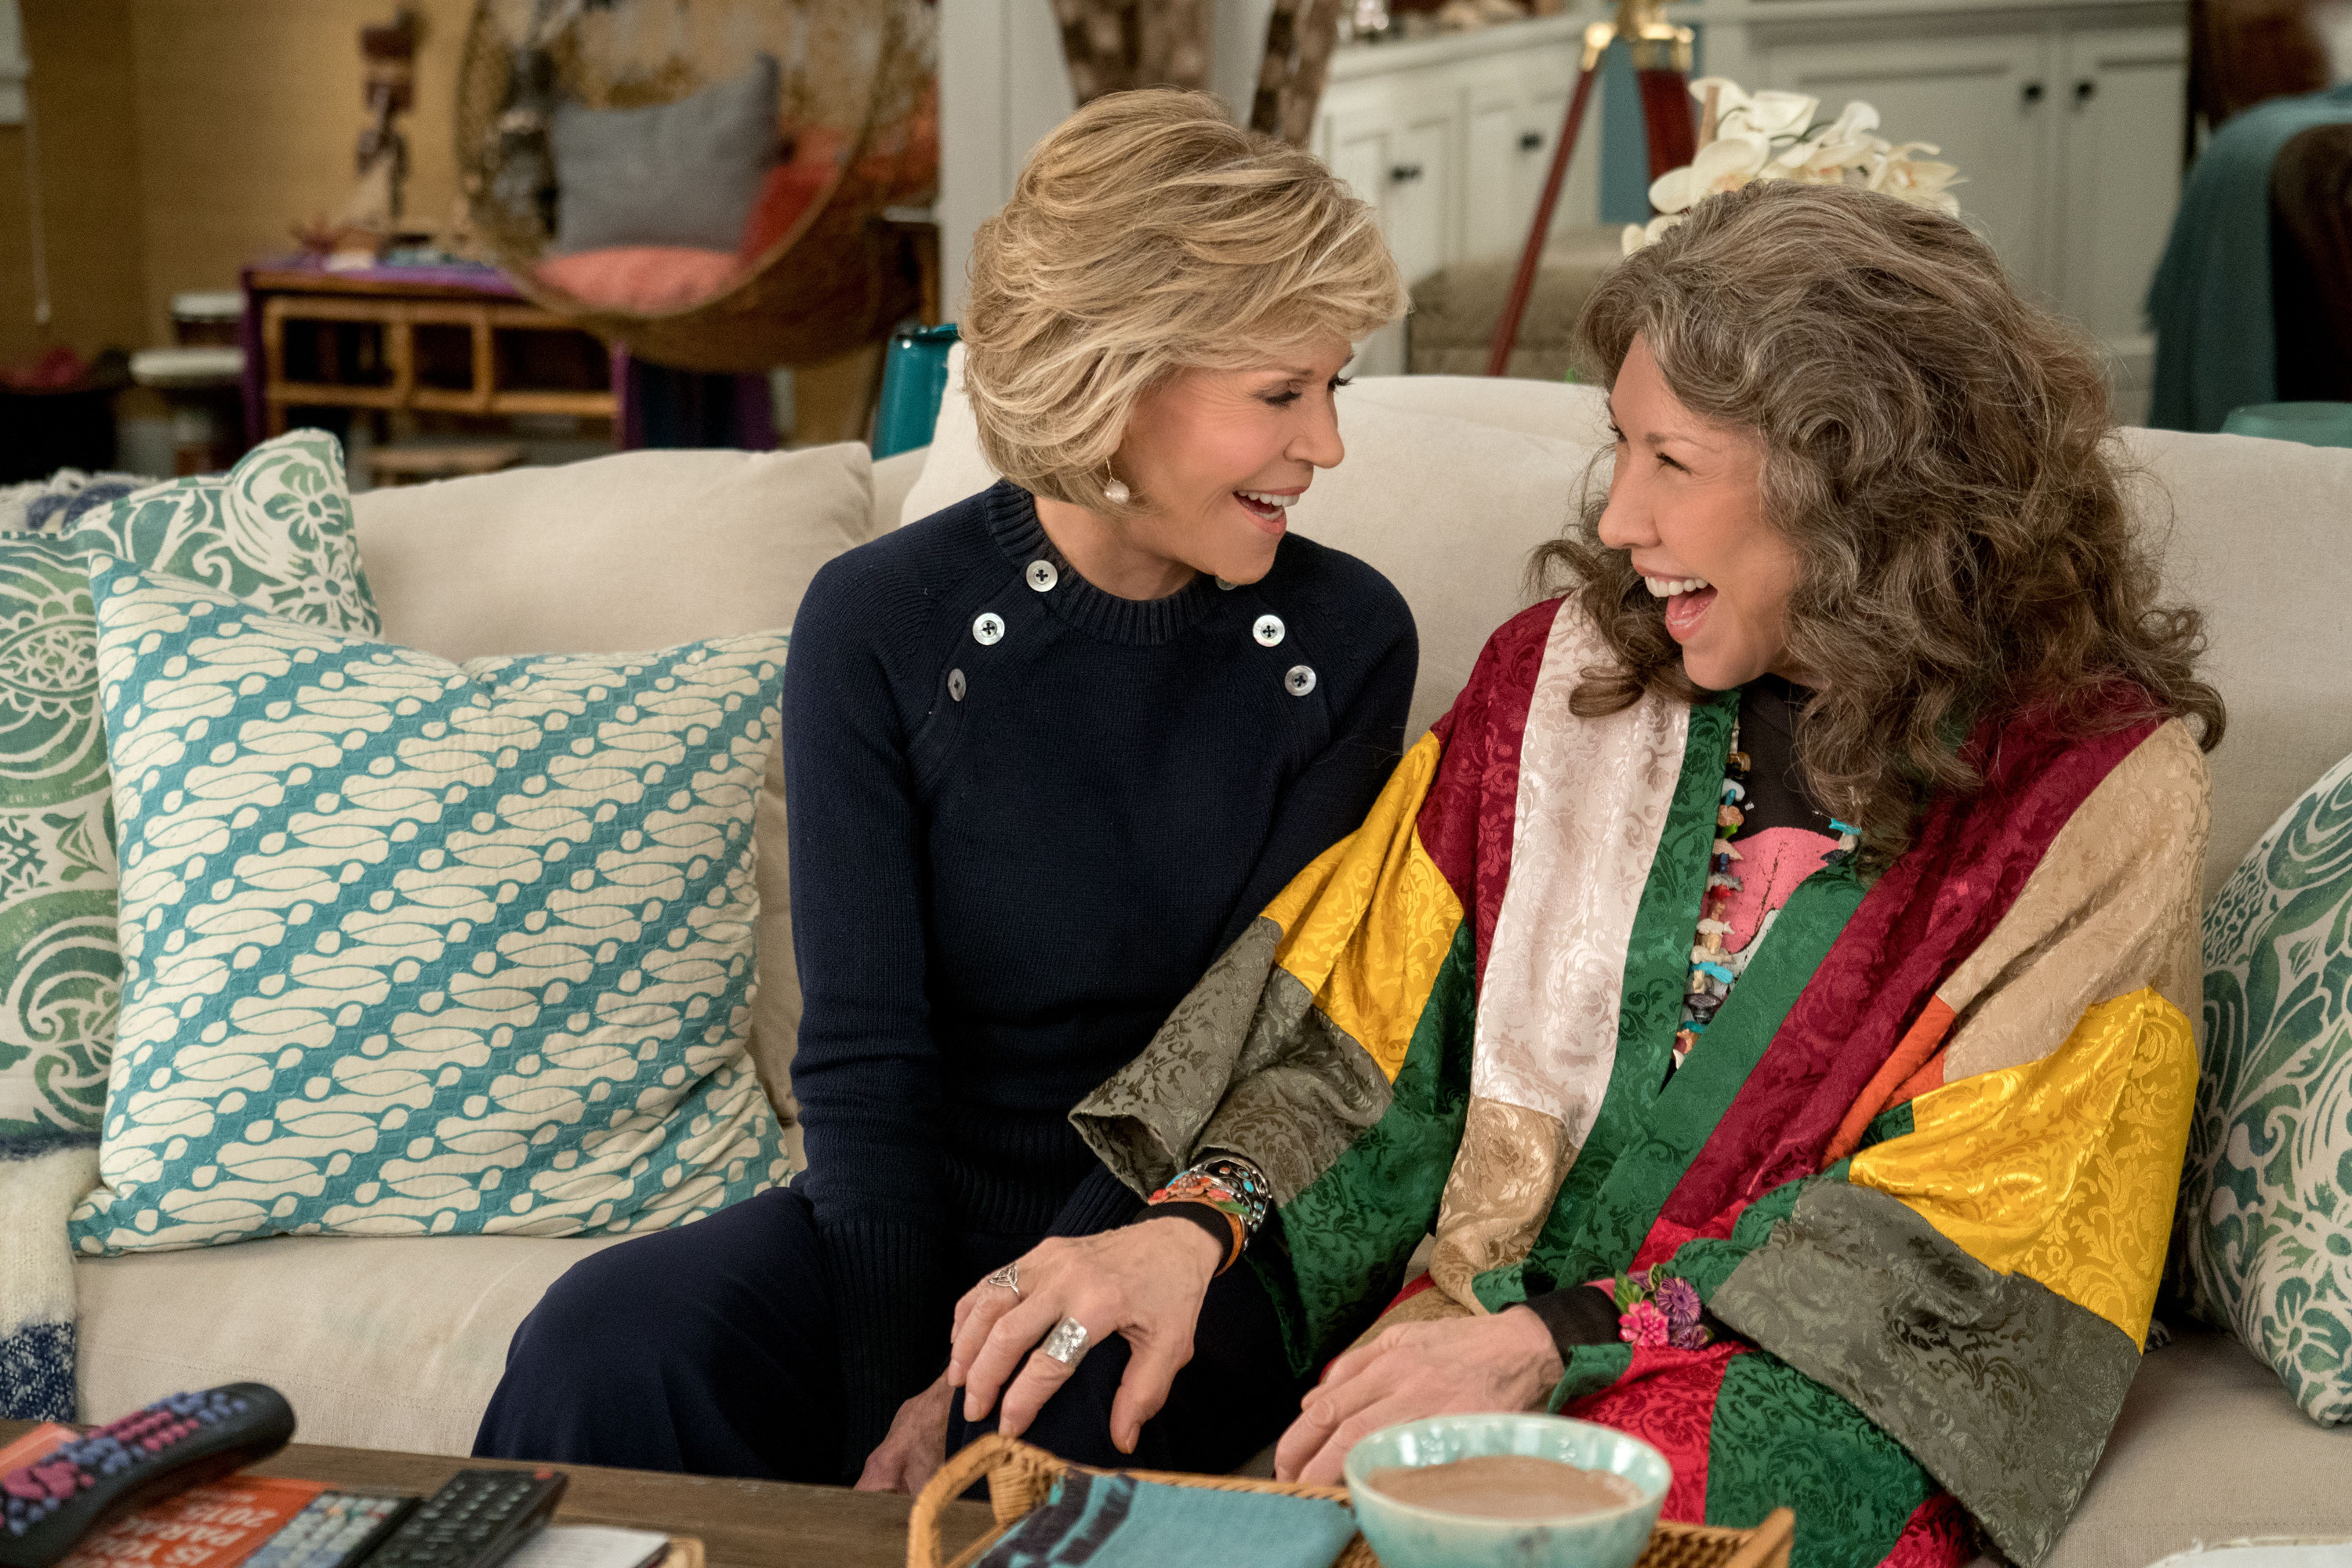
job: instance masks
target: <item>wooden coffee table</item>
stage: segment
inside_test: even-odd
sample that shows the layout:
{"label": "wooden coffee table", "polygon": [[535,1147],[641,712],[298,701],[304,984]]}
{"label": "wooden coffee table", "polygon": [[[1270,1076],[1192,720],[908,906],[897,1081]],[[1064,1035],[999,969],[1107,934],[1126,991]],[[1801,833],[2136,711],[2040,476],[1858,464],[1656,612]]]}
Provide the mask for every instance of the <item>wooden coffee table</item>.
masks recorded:
{"label": "wooden coffee table", "polygon": [[[903,1496],[769,1481],[718,1479],[651,1472],[565,1465],[571,1481],[556,1517],[559,1522],[621,1526],[699,1537],[709,1568],[902,1568],[907,1561],[907,1521],[913,1500]],[[326,1482],[333,1486],[430,1493],[459,1469],[472,1466],[531,1468],[498,1461],[295,1444],[252,1471]],[[949,1505],[944,1532],[953,1552],[975,1539],[994,1522],[986,1505],[961,1501]],[[27,1428],[30,1423],[0,1421],[0,1447]]]}

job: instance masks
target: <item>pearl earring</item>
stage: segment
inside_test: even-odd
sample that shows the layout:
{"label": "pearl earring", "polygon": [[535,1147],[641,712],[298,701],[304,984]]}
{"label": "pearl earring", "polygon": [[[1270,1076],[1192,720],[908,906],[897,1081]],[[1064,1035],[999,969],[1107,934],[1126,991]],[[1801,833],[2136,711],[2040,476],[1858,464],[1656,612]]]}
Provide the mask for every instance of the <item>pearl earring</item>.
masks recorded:
{"label": "pearl earring", "polygon": [[1104,488],[1105,498],[1115,506],[1123,506],[1129,501],[1131,495],[1130,489],[1122,481],[1113,478]]}

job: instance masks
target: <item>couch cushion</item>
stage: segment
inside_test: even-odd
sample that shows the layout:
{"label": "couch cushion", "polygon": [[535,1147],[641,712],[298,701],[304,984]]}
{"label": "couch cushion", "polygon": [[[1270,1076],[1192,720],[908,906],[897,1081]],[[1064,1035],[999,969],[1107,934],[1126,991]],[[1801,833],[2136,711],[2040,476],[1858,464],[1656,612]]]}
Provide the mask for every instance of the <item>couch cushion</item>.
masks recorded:
{"label": "couch cushion", "polygon": [[2227,737],[2211,757],[2212,820],[2205,891],[2210,899],[2278,816],[2352,746],[2352,677],[2340,651],[2352,637],[2352,556],[2343,546],[2352,517],[2352,451],[2242,437],[2136,429],[2124,432],[2126,453],[2140,468],[2135,506],[2165,547],[2165,575],[2173,591],[2205,611],[2210,647],[2203,673],[2221,689],[2230,711]]}
{"label": "couch cushion", "polygon": [[790,627],[807,582],[824,563],[872,535],[871,463],[862,445],[846,444],[787,452],[637,451],[554,468],[528,468],[415,487],[372,490],[354,500],[360,545],[388,638],[458,661],[503,653],[613,651],[666,647],[707,637]]}
{"label": "couch cushion", "polygon": [[[704,637],[791,626],[808,580],[826,561],[877,532],[867,448],[853,443],[781,453],[641,450],[583,462],[362,493],[354,502],[360,541],[388,638],[458,661],[489,655],[657,648]],[[756,837],[761,910],[751,1054],[796,1151],[788,1070],[802,1005],[792,951],[781,753],[772,748]]]}
{"label": "couch cushion", "polygon": [[2226,1336],[2198,1331],[2146,1357],[2135,1379],[2104,1455],[2045,1568],[2140,1568],[2193,1544],[2265,1535],[2352,1538],[2352,1426],[2324,1428],[2305,1419],[2266,1366]]}
{"label": "couch cushion", "polygon": [[925,470],[929,450],[928,446],[903,451],[873,463],[872,469],[874,534],[899,527],[907,499]]}
{"label": "couch cushion", "polygon": [[266,1382],[285,1393],[298,1413],[299,1441],[460,1456],[469,1453],[480,1415],[500,1375],[512,1331],[551,1282],[573,1263],[617,1242],[617,1237],[446,1237],[429,1240],[307,1237],[78,1262],[79,1409],[84,1419],[105,1421],[169,1393],[246,1379]]}
{"label": "couch cushion", "polygon": [[992,486],[999,477],[982,453],[975,423],[964,384],[965,345],[958,342],[949,351],[942,396],[922,473],[905,496],[899,519],[901,525],[917,521]]}

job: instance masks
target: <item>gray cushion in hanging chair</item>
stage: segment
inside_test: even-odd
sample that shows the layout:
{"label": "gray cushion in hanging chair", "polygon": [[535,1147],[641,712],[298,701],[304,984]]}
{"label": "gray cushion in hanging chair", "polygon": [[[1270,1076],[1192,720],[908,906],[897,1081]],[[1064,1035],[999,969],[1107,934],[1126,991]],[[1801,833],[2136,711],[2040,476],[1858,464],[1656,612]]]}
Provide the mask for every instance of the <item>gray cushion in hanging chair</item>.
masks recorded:
{"label": "gray cushion in hanging chair", "polygon": [[559,189],[558,233],[551,250],[558,255],[622,246],[677,246],[732,252],[740,241],[744,223],[778,151],[779,67],[775,57],[762,53],[751,71],[674,102],[646,108],[597,110],[567,101],[555,110],[550,137]]}

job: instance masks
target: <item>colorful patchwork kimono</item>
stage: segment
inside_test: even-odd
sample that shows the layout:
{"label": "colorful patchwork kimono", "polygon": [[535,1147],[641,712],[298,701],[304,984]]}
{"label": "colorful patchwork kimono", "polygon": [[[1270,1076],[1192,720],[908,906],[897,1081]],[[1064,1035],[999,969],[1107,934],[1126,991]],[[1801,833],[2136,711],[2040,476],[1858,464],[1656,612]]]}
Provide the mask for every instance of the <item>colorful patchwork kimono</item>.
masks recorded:
{"label": "colorful patchwork kimono", "polygon": [[2140,721],[2083,739],[2025,718],[1971,739],[1984,789],[1929,810],[1915,846],[1868,884],[1837,856],[1798,883],[1680,1071],[1667,1073],[1716,836],[1737,694],[1693,707],[1653,695],[1612,718],[1578,720],[1567,706],[1580,672],[1607,654],[1572,603],[1528,610],[1493,637],[1456,707],[1403,760],[1368,822],[1300,874],[1177,1009],[1144,1055],[1079,1105],[1074,1119],[1114,1171],[1145,1191],[1210,1148],[1250,1156],[1271,1178],[1280,1217],[1252,1251],[1302,1373],[1349,1345],[1396,1295],[1415,1247],[1434,1232],[1430,1286],[1381,1321],[1493,1312],[1542,1292],[1642,1268],[1688,1280],[1733,1336],[1698,1350],[1621,1342],[1576,1348],[1550,1405],[1643,1436],[1675,1464],[1668,1518],[1744,1526],[1782,1503],[1797,1510],[1801,1563],[1959,1563],[1973,1552],[1969,1518],[2027,1568],[2048,1554],[2100,1453],[2143,1350],[2169,1227],[2199,1066],[2190,1022],[2208,784],[2200,749],[2180,721]]}

